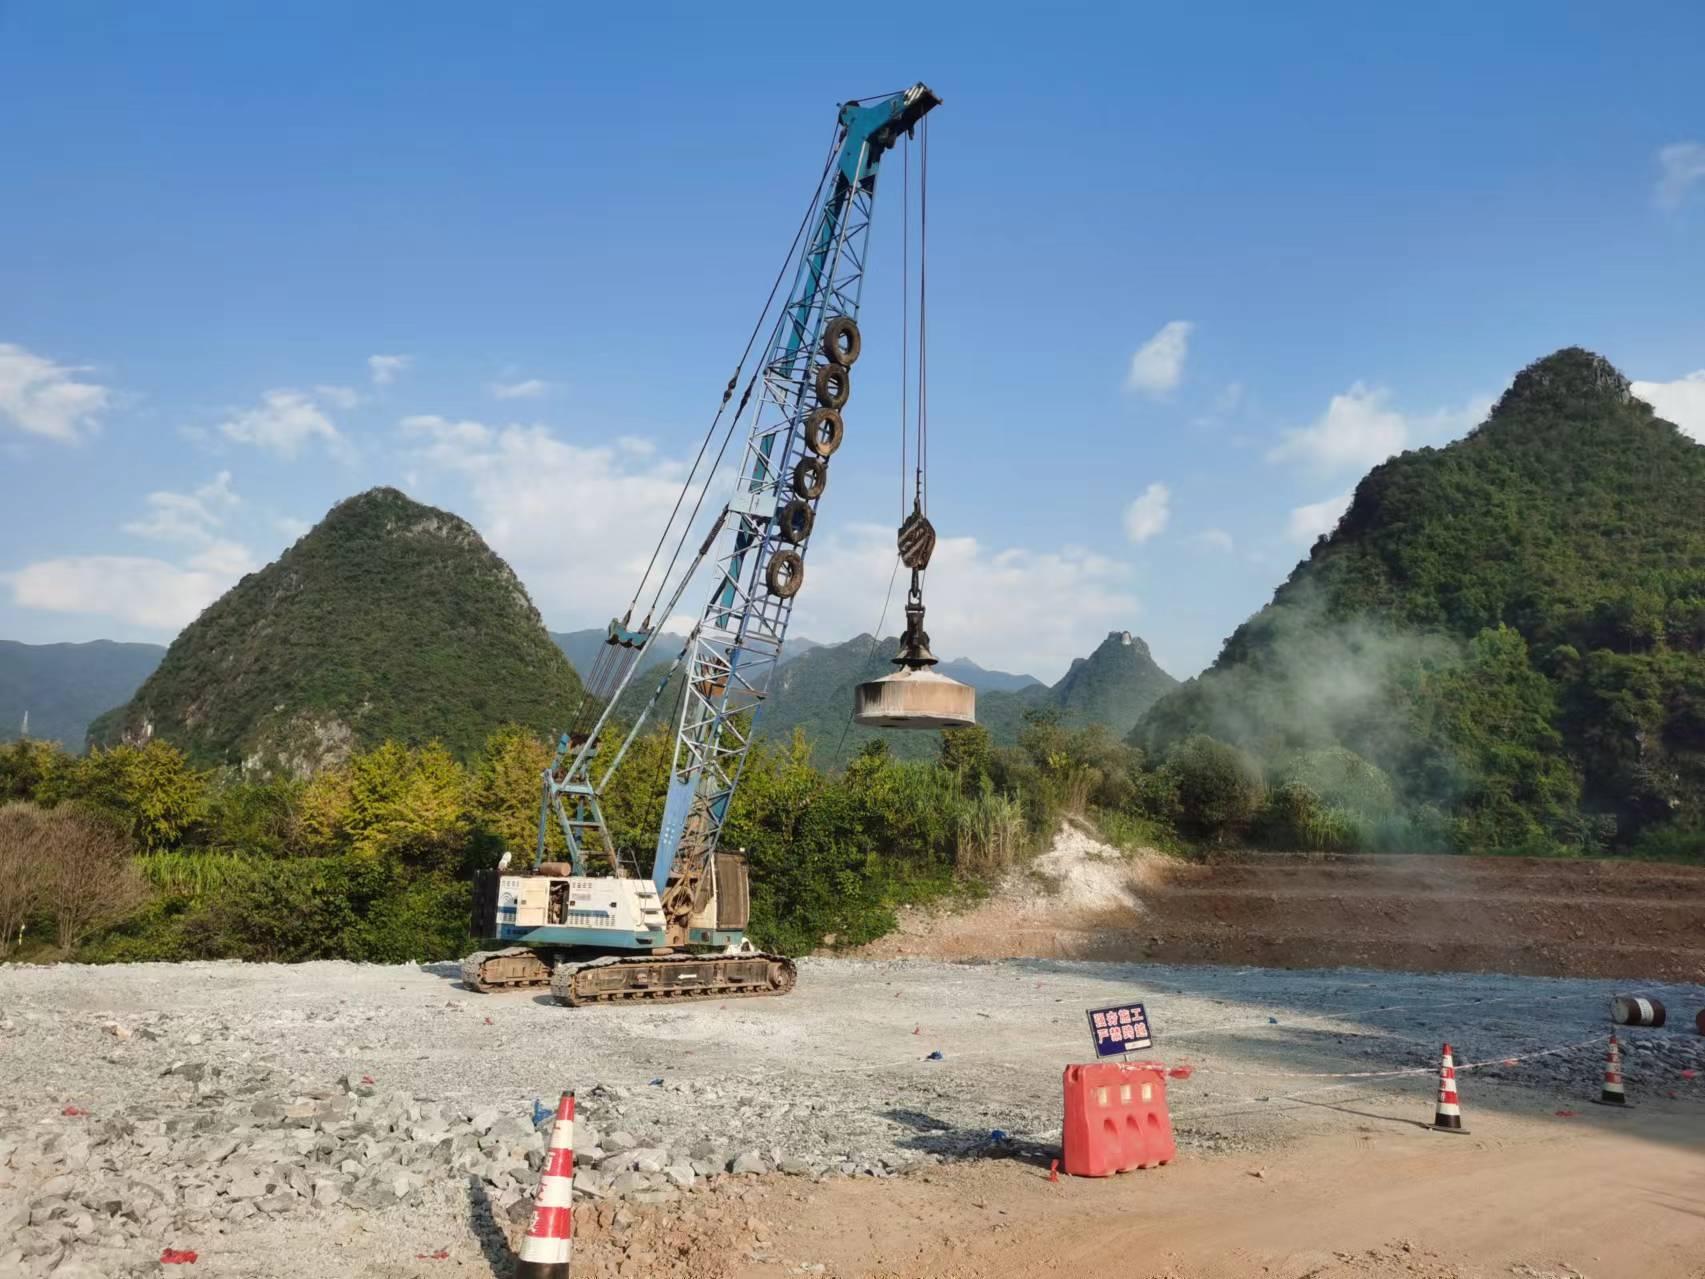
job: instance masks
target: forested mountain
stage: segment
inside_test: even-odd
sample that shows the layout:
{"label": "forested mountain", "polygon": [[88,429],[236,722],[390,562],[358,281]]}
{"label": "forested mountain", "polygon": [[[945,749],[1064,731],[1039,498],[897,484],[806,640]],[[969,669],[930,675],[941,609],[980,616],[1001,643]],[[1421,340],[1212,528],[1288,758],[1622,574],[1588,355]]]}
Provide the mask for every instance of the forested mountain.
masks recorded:
{"label": "forested mountain", "polygon": [[341,502],[273,564],[244,578],[181,633],[131,701],[97,720],[90,738],[105,742],[160,737],[180,747],[197,763],[241,765],[254,772],[304,774],[389,738],[414,743],[437,739],[461,757],[471,756],[494,728],[511,721],[546,733],[558,728],[581,692],[580,681],[549,636],[521,582],[469,524],[454,515],[415,502],[393,488],[377,488]]}
{"label": "forested mountain", "polygon": [[84,643],[29,644],[0,640],[0,742],[15,740],[22,732],[26,713],[30,738],[59,742],[74,751],[81,749],[92,719],[129,698],[158,665],[166,650],[161,645],[100,640]]}
{"label": "forested mountain", "polygon": [[1485,423],[1459,442],[1402,454],[1371,471],[1334,533],[1318,542],[1266,607],[1234,632],[1213,667],[1153,707],[1132,739],[1159,752],[1200,732],[1246,747],[1273,769],[1296,752],[1330,744],[1348,748],[1385,769],[1403,805],[1441,816],[1460,847],[1548,845],[1589,848],[1653,838],[1688,839],[1705,824],[1705,450],[1631,394],[1628,381],[1602,357],[1569,347],[1522,370]]}

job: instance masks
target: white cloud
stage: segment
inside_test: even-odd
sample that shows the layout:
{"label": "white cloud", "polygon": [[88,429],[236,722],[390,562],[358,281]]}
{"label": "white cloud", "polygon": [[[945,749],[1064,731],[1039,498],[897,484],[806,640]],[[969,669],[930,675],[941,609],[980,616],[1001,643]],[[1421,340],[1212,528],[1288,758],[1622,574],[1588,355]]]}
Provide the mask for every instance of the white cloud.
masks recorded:
{"label": "white cloud", "polygon": [[312,526],[308,521],[290,516],[278,516],[273,521],[273,525],[276,530],[292,541],[297,539],[308,532]]}
{"label": "white cloud", "polygon": [[13,344],[0,342],[0,418],[26,432],[66,443],[76,443],[98,431],[100,415],[110,406],[111,392],[102,385],[78,379],[89,369],[62,365]]}
{"label": "white cloud", "polygon": [[1445,442],[1481,421],[1493,402],[1489,396],[1475,396],[1458,409],[1442,409],[1420,416],[1408,416],[1390,406],[1389,390],[1356,382],[1345,392],[1332,397],[1325,413],[1311,425],[1286,431],[1280,444],[1268,451],[1268,461],[1301,463],[1321,473],[1349,469],[1365,470],[1414,445]]}
{"label": "white cloud", "polygon": [[1679,209],[1692,186],[1705,180],[1705,143],[1690,141],[1664,146],[1656,153],[1661,172],[1654,191],[1654,199],[1659,207],[1668,210]]}
{"label": "white cloud", "polygon": [[287,458],[294,458],[305,443],[313,439],[323,439],[335,454],[345,455],[349,452],[348,443],[331,420],[307,393],[289,389],[265,391],[260,407],[243,411],[221,425],[219,431],[234,441],[257,446]]}
{"label": "white cloud", "polygon": [[[972,537],[943,537],[938,541],[925,586],[926,626],[938,657],[968,655],[987,667],[1029,673],[1048,682],[1058,678],[1075,658],[1087,655],[1110,630],[1134,627],[1140,604],[1129,588],[1131,571],[1127,565],[1085,548],[1068,546],[1053,550],[988,547]],[[873,630],[888,591],[895,560],[893,527],[876,524],[858,524],[814,536],[804,589],[798,597],[792,633],[833,641]],[[882,631],[896,636],[904,625],[905,574],[896,577]],[[1022,625],[1014,625],[1014,600],[1024,601]]]}
{"label": "white cloud", "polygon": [[1141,544],[1162,532],[1170,520],[1170,490],[1164,483],[1151,483],[1140,496],[1129,504],[1124,513],[1124,524],[1127,535],[1133,543]]}
{"label": "white cloud", "polygon": [[[468,485],[464,496],[435,495],[434,499],[469,518],[520,576],[552,626],[596,625],[620,609],[631,596],[687,474],[686,462],[665,458],[631,438],[615,446],[585,446],[564,440],[543,426],[501,426],[429,415],[406,418],[401,427],[420,480],[456,479]],[[1129,567],[1075,546],[1053,551],[987,548],[971,538],[943,538],[938,543],[926,596],[938,654],[973,653],[980,662],[1054,678],[1109,630],[1132,627],[1138,605],[1128,590]],[[820,523],[792,631],[837,641],[874,627],[894,566],[893,529],[875,524],[826,529]],[[676,610],[694,620],[708,581],[701,573]],[[904,582],[899,582],[884,626],[892,634],[903,625]],[[713,481],[706,508],[720,510],[733,478],[720,476]],[[1012,599],[1026,600],[1024,626],[1012,626]],[[697,549],[709,511],[688,540],[687,555]]]}
{"label": "white cloud", "polygon": [[190,622],[232,584],[241,571],[235,552],[221,551],[196,557],[203,562],[184,567],[157,558],[124,556],[67,557],[37,562],[4,576],[17,606],[45,611],[97,615],[166,632],[175,632]]}
{"label": "white cloud", "polygon": [[[686,465],[611,446],[586,446],[565,441],[543,426],[495,426],[434,415],[404,418],[400,427],[410,447],[407,470],[421,472],[408,481],[412,489],[435,474],[455,476],[467,485],[467,510],[454,497],[440,500],[471,520],[490,544],[516,569],[543,613],[556,624],[597,624],[625,603],[642,577],[655,538],[664,526],[687,474]],[[723,501],[731,484],[714,483],[706,506]]]}
{"label": "white cloud", "polygon": [[259,567],[253,555],[245,545],[218,538],[193,555],[188,562],[191,569],[225,579],[234,580]]}
{"label": "white cloud", "polygon": [[230,471],[221,471],[213,480],[188,494],[157,490],[147,496],[148,515],[145,519],[129,522],[122,526],[123,531],[138,536],[159,540],[206,544],[215,541],[215,531],[222,525],[224,516],[241,503],[231,486]]}
{"label": "white cloud", "polygon": [[376,385],[382,386],[392,384],[402,372],[406,371],[412,364],[412,355],[384,355],[370,355],[367,360],[372,382]]}
{"label": "white cloud", "polygon": [[534,378],[513,382],[493,382],[488,389],[496,399],[535,399],[543,397],[550,390],[550,384],[540,379]]}
{"label": "white cloud", "polygon": [[1631,387],[1633,394],[1651,405],[1660,417],[1672,422],[1696,441],[1705,444],[1705,370],[1699,370],[1671,382],[1633,381]]}
{"label": "white cloud", "polygon": [[357,407],[365,399],[357,389],[347,386],[322,384],[315,386],[314,391],[317,396],[335,407],[345,410]]}
{"label": "white cloud", "polygon": [[241,505],[228,472],[223,471],[189,494],[158,490],[146,496],[147,517],[122,525],[123,531],[145,538],[186,544],[190,551],[181,563],[155,557],[120,555],[68,556],[39,561],[0,577],[11,589],[13,602],[21,607],[53,612],[96,615],[169,633],[183,628],[243,575],[260,566],[247,546],[219,535],[227,515]]}
{"label": "white cloud", "polygon": [[1188,350],[1188,341],[1195,325],[1188,321],[1175,320],[1167,323],[1132,356],[1125,388],[1157,396],[1173,390],[1180,382]]}
{"label": "white cloud", "polygon": [[1207,528],[1197,533],[1190,539],[1194,544],[1207,549],[1230,553],[1235,550],[1235,543],[1231,534],[1224,529],[1216,528]]}
{"label": "white cloud", "polygon": [[1342,394],[1333,396],[1324,415],[1308,427],[1286,431],[1283,442],[1267,454],[1270,461],[1303,461],[1323,470],[1350,466],[1364,468],[1382,461],[1401,450],[1408,435],[1404,416],[1388,407],[1389,392],[1381,388],[1370,388],[1359,382]]}
{"label": "white cloud", "polygon": [[1317,537],[1332,532],[1352,501],[1353,490],[1315,503],[1297,507],[1290,511],[1287,528],[1287,536],[1294,541],[1311,544]]}

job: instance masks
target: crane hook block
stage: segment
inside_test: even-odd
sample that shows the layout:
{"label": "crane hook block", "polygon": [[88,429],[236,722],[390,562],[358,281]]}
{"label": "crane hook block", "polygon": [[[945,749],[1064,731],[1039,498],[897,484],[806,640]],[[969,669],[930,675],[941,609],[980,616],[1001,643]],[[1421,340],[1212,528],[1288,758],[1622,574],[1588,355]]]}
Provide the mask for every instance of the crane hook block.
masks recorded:
{"label": "crane hook block", "polygon": [[805,428],[806,445],[820,458],[827,459],[840,447],[844,437],[844,422],[840,413],[833,408],[819,408],[813,412],[807,420]]}
{"label": "crane hook block", "polygon": [[927,568],[936,545],[936,534],[929,520],[917,508],[898,529],[897,546],[901,561],[907,568],[917,572]]}
{"label": "crane hook block", "polygon": [[804,576],[804,566],[802,557],[796,551],[782,550],[771,556],[766,572],[766,583],[769,593],[779,599],[789,599],[797,593],[803,584]]}
{"label": "crane hook block", "polygon": [[826,364],[818,367],[815,376],[814,390],[818,404],[828,408],[838,410],[844,406],[850,394],[850,374],[846,368],[838,364]]}
{"label": "crane hook block", "polygon": [[801,457],[793,472],[792,487],[796,496],[809,500],[820,498],[826,488],[827,470],[825,462],[817,457]]}
{"label": "crane hook block", "polygon": [[861,336],[856,320],[844,315],[831,318],[825,325],[822,341],[823,354],[831,363],[848,369],[858,360],[861,349]]}
{"label": "crane hook block", "polygon": [[814,511],[806,501],[796,498],[786,503],[778,513],[778,531],[782,539],[795,545],[805,542],[810,535],[814,522]]}

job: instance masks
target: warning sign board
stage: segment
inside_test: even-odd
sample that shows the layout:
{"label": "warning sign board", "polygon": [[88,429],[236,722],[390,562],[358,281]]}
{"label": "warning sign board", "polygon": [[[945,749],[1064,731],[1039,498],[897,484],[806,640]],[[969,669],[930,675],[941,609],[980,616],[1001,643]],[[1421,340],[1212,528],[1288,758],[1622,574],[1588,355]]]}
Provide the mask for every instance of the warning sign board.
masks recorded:
{"label": "warning sign board", "polygon": [[1144,1006],[1140,1003],[1130,1003],[1088,1010],[1088,1018],[1097,1058],[1117,1057],[1134,1050],[1152,1048],[1153,1041]]}

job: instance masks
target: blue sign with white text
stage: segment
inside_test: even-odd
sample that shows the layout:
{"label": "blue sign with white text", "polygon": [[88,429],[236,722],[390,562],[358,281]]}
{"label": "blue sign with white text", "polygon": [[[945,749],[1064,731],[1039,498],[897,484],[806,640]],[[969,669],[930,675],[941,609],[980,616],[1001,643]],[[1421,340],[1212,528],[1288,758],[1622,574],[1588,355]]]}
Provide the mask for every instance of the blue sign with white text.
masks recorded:
{"label": "blue sign with white text", "polygon": [[1143,1003],[1132,1003],[1088,1010],[1089,1022],[1097,1058],[1117,1057],[1134,1050],[1151,1048],[1153,1041]]}

